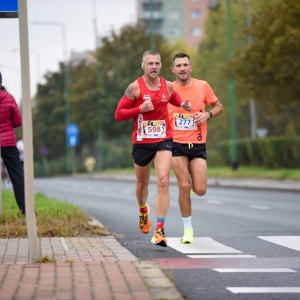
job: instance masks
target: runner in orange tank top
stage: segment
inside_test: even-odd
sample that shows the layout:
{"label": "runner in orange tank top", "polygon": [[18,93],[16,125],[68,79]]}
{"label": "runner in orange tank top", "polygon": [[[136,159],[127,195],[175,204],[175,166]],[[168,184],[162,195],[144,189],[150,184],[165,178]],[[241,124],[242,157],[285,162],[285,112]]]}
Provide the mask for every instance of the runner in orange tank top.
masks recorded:
{"label": "runner in orange tank top", "polygon": [[118,105],[115,114],[116,121],[122,121],[134,118],[134,124],[132,134],[134,168],[137,180],[136,187],[136,196],[139,207],[139,227],[141,232],[145,234],[149,233],[151,229],[151,224],[149,218],[150,208],[147,202],[151,165],[153,160],[155,165],[157,180],[156,217],[157,218],[155,231],[151,241],[156,245],[167,247],[167,242],[164,232],[164,225],[170,201],[169,188],[169,180],[172,157],[172,130],[169,119],[168,112],[168,103],[181,108],[185,111],[190,111],[192,108],[189,101],[184,101],[173,88],[172,83],[158,76],[161,69],[161,61],[160,54],[152,49],[144,53],[141,66],[145,74],[129,85]]}
{"label": "runner in orange tank top", "polygon": [[[220,114],[224,109],[208,83],[204,81],[195,79],[190,76],[193,68],[190,62],[190,57],[184,53],[179,53],[174,56],[173,60],[172,71],[175,75],[177,80],[173,82],[174,90],[178,92],[182,99],[188,99],[192,103],[193,109],[188,113],[181,109],[170,105],[168,106],[171,125],[173,129],[173,142],[172,167],[177,179],[179,190],[178,200],[184,225],[184,234],[181,240],[182,244],[194,242],[194,235],[191,220],[192,209],[191,208],[191,199],[190,195],[192,189],[197,195],[201,196],[206,193],[207,185],[206,143],[207,133],[207,121]],[[212,106],[211,111],[206,111],[206,105]]]}

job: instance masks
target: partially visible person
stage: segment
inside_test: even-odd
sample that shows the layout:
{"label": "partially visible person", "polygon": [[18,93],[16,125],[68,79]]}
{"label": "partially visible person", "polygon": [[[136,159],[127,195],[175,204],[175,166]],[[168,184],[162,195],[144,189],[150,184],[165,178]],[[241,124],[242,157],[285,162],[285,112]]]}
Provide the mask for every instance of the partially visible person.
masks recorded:
{"label": "partially visible person", "polygon": [[[205,81],[192,78],[191,74],[193,67],[191,64],[189,55],[184,53],[178,53],[173,58],[173,64],[171,69],[177,79],[173,83],[173,87],[183,99],[188,99],[192,102],[193,109],[190,113],[186,113],[180,108],[168,105],[170,121],[173,128],[173,142],[172,167],[177,179],[179,190],[178,200],[184,227],[184,234],[181,240],[182,244],[190,244],[194,243],[194,234],[192,224],[192,205],[190,195],[192,191],[199,196],[203,196],[206,192],[207,188],[207,165],[206,161],[207,157],[206,151],[207,123],[210,119],[214,118],[223,111],[222,105],[217,98],[209,84]],[[206,106],[212,106],[212,110],[206,111]]]}
{"label": "partially visible person", "polygon": [[21,160],[22,165],[24,165],[24,143],[22,138],[18,140],[16,145],[19,152],[20,162]]}
{"label": "partially visible person", "polygon": [[2,76],[0,71],[0,134],[1,156],[6,167],[13,187],[13,189],[17,204],[22,214],[25,215],[25,206],[24,183],[24,175],[23,168],[19,156],[19,152],[16,146],[16,136],[13,128],[20,127],[22,124],[22,118],[21,113],[17,104],[13,96],[7,92],[5,88],[2,84]]}
{"label": "partially visible person", "polygon": [[12,186],[11,185],[10,179],[8,174],[7,169],[1,157],[1,174],[2,184],[4,188],[8,188]]}
{"label": "partially visible person", "polygon": [[119,102],[115,114],[116,121],[123,121],[133,118],[134,122],[132,136],[133,149],[132,153],[136,178],[136,196],[139,207],[139,227],[141,232],[145,234],[149,233],[151,229],[151,223],[149,219],[150,208],[147,202],[151,166],[153,159],[156,172],[157,182],[156,215],[156,225],[154,234],[151,240],[152,243],[163,247],[167,247],[167,240],[165,237],[164,226],[170,202],[169,187],[169,178],[171,166],[172,152],[172,129],[169,121],[167,105],[170,103],[175,106],[180,107],[190,112],[191,108],[189,101],[183,101],[178,94],[173,89],[172,83],[159,76],[161,68],[161,58],[159,53],[153,50],[144,52],[141,64],[144,74],[128,86],[124,95]]}

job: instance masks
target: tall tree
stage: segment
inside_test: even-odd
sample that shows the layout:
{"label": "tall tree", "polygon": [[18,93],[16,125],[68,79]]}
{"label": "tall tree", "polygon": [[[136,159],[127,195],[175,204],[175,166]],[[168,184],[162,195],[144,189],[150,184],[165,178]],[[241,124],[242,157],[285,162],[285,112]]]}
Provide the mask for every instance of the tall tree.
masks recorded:
{"label": "tall tree", "polygon": [[300,63],[299,57],[300,49],[300,2],[292,0],[283,0],[279,1],[262,1],[260,10],[253,17],[253,22],[252,29],[245,34],[251,34],[254,42],[242,51],[237,52],[232,64],[232,70],[243,87],[244,94],[255,98],[259,103],[269,104],[270,111],[281,111],[285,108],[287,104],[298,102],[300,93]]}

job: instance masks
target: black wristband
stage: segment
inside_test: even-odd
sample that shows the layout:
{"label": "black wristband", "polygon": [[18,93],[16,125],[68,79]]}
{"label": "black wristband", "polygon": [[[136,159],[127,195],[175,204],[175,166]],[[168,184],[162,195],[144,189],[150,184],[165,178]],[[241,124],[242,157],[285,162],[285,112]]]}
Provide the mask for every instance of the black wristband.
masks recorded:
{"label": "black wristband", "polygon": [[210,112],[212,111],[208,112],[210,117],[209,118],[208,120],[210,120],[213,116],[212,112]]}

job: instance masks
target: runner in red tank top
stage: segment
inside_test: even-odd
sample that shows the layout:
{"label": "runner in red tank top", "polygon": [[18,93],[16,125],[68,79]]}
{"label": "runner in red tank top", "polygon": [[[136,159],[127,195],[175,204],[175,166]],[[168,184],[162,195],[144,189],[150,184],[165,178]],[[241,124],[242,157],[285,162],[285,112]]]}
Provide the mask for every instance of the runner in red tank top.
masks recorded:
{"label": "runner in red tank top", "polygon": [[[174,56],[173,61],[172,71],[175,75],[177,80],[173,82],[174,91],[175,89],[183,99],[190,99],[194,109],[188,114],[181,109],[169,105],[169,109],[170,119],[173,130],[173,141],[172,166],[177,179],[179,190],[178,200],[183,220],[184,228],[184,234],[181,240],[183,244],[189,243],[192,244],[194,240],[193,229],[191,222],[191,213],[192,213],[190,193],[192,189],[197,195],[201,196],[206,193],[207,185],[206,143],[207,129],[207,121],[213,117],[215,117],[221,113],[223,108],[213,91],[207,82],[191,78],[190,74],[193,68],[190,62],[190,57],[184,53],[179,53]],[[207,105],[213,106],[210,112],[204,111]]]}
{"label": "runner in red tank top", "polygon": [[189,100],[183,101],[179,95],[173,89],[172,83],[158,76],[161,69],[161,58],[159,53],[153,50],[144,52],[141,66],[144,71],[144,75],[140,77],[128,86],[116,109],[115,115],[116,121],[122,121],[134,118],[134,124],[132,134],[134,168],[137,180],[136,189],[136,196],[140,210],[139,221],[139,227],[141,232],[145,234],[149,233],[151,229],[151,224],[149,218],[150,208],[147,202],[151,165],[153,160],[155,165],[157,180],[156,217],[157,217],[156,228],[151,241],[155,244],[160,246],[167,247],[167,242],[164,232],[164,223],[168,210],[170,201],[169,188],[169,179],[171,166],[173,141],[172,134],[168,113],[168,103],[188,111],[192,109]]}

